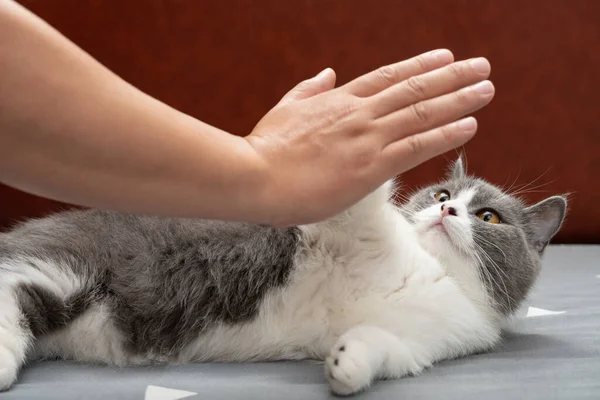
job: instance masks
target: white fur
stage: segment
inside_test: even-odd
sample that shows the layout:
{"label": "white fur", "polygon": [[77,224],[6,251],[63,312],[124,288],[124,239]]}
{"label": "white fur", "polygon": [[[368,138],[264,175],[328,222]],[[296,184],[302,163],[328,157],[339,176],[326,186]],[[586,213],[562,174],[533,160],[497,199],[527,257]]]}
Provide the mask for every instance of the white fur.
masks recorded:
{"label": "white fur", "polygon": [[121,332],[116,328],[106,304],[99,304],[93,306],[82,315],[77,318],[65,329],[37,339],[34,352],[31,358],[47,358],[58,357],[89,362],[100,362],[122,366],[147,362],[138,358],[127,357],[123,349],[124,338]]}
{"label": "white fur", "polygon": [[[457,207],[459,216],[443,222],[444,230],[434,226],[440,217],[439,204],[418,213],[414,224],[408,222],[390,202],[392,184],[388,183],[349,210],[325,222],[301,227],[302,239],[289,285],[267,296],[256,319],[252,323],[236,326],[221,326],[200,337],[180,354],[178,361],[240,361],[313,358],[325,361],[325,371],[332,390],[339,394],[350,394],[362,390],[378,378],[389,378],[418,373],[436,361],[490,348],[499,338],[500,322],[488,304],[485,290],[478,278],[475,262],[469,257],[472,239],[468,217],[460,217],[473,195],[473,191],[466,191],[447,204]],[[41,340],[37,345],[37,355],[59,354],[81,360],[123,364],[143,361],[126,359],[121,350],[122,337],[100,306],[88,311],[66,329]],[[4,308],[0,314],[0,389],[8,387],[16,376],[17,359],[24,358],[30,339],[16,337],[10,334],[16,325],[17,311],[13,301],[5,297],[9,286],[27,278],[16,273],[3,282],[0,301]],[[39,275],[34,280],[58,294],[73,293],[77,280],[64,274],[58,279],[39,272],[31,272]],[[48,266],[48,270],[59,271],[58,266]]]}
{"label": "white fur", "polygon": [[[78,288],[78,281],[75,276],[56,266],[37,258],[19,259],[1,264],[0,269],[4,271],[0,282],[0,303],[2,307],[0,311],[0,390],[8,389],[16,379],[19,367],[26,359],[32,344],[32,338],[20,327],[21,312],[12,292],[15,287],[22,283],[35,283],[63,298],[72,293]],[[38,268],[30,266],[27,261],[34,263]]]}
{"label": "white fur", "polygon": [[[441,232],[423,227],[431,210],[422,212],[423,220],[414,225],[406,221],[389,201],[391,184],[387,184],[348,211],[326,222],[302,227],[303,242],[312,246],[303,248],[297,253],[296,266],[289,286],[267,298],[256,321],[241,327],[223,327],[201,338],[184,353],[182,361],[194,360],[205,361],[211,360],[232,361],[260,359],[295,359],[308,358],[325,359],[326,374],[334,393],[349,394],[362,390],[378,378],[399,377],[409,373],[417,373],[434,362],[490,348],[498,341],[500,330],[499,320],[488,306],[484,288],[478,279],[475,266],[461,250],[461,244]],[[464,240],[469,240],[470,227],[459,218],[455,218]],[[472,196],[472,191],[452,203],[462,209]],[[444,249],[434,257],[428,249]]]}

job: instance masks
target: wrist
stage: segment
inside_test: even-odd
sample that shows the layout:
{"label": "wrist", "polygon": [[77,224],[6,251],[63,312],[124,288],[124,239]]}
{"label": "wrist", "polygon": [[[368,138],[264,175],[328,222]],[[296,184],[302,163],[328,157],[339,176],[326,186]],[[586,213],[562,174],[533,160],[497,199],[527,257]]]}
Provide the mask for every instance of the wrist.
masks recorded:
{"label": "wrist", "polygon": [[267,224],[271,224],[271,216],[274,210],[269,206],[267,194],[270,192],[271,180],[267,166],[264,160],[246,138],[230,134],[212,127],[207,131],[206,127],[200,131],[201,137],[197,143],[200,151],[192,151],[193,154],[208,154],[209,158],[196,159],[193,167],[187,170],[192,173],[185,180],[191,182],[196,182],[195,202],[201,204],[198,217],[202,218],[208,215],[212,218],[234,221],[240,221]]}
{"label": "wrist", "polygon": [[243,204],[239,204],[240,210],[244,210],[244,216],[241,217],[251,222],[274,226],[280,226],[284,216],[280,215],[282,208],[280,192],[274,174],[273,168],[257,150],[260,146],[261,137],[247,136],[245,137],[236,137],[237,144],[239,165],[243,168],[243,172],[238,173],[240,177],[237,192],[238,197]]}
{"label": "wrist", "polygon": [[240,213],[240,218],[246,221],[269,225],[273,225],[276,218],[277,204],[272,201],[274,191],[272,174],[267,163],[260,155],[253,146],[251,141],[246,137],[233,136],[235,144],[233,142],[231,148],[236,149],[233,153],[235,157],[230,164],[236,166],[235,170],[231,172],[235,180],[232,186],[234,192],[232,195],[238,200],[236,206]]}

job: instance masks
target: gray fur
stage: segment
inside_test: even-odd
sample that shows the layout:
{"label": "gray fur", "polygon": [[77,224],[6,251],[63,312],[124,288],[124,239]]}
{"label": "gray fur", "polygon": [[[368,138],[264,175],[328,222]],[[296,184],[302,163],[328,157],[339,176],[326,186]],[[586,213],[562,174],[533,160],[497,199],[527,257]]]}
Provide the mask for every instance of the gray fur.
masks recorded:
{"label": "gray fur", "polygon": [[91,305],[93,297],[93,292],[85,291],[80,291],[74,294],[70,295],[66,301],[38,285],[34,284],[21,284],[16,288],[15,293],[20,308],[23,315],[21,322],[21,328],[32,333],[34,338],[38,338],[56,331],[67,326],[72,321],[79,316]]}
{"label": "gray fur", "polygon": [[[560,228],[565,216],[567,204],[565,197],[555,196],[530,207],[526,206],[523,201],[504,192],[499,188],[481,179],[467,176],[461,157],[452,166],[445,180],[420,190],[414,195],[403,209],[403,213],[410,219],[411,213],[428,207],[437,202],[430,194],[446,189],[451,195],[470,188],[475,189],[475,194],[468,206],[468,210],[471,216],[477,255],[483,262],[480,275],[496,305],[497,309],[506,315],[515,311],[527,295],[541,268],[541,256],[547,244]],[[493,209],[501,215],[502,224],[489,224],[478,219],[475,214],[483,209]]]}
{"label": "gray fur", "polygon": [[[262,301],[269,292],[285,286],[292,270],[300,236],[299,228],[278,229],[252,224],[136,216],[97,211],[73,211],[25,223],[8,233],[0,234],[0,278],[10,263],[19,260],[22,269],[35,268],[53,278],[53,271],[46,271],[47,263],[74,273],[83,283],[83,288],[62,298],[36,284],[21,284],[15,291],[23,316],[23,326],[35,337],[48,334],[66,326],[93,305],[102,304],[108,307],[119,331],[125,336],[129,353],[135,356],[164,359],[176,358],[179,352],[200,335],[221,324],[240,324],[250,322],[256,317]],[[433,204],[432,191],[447,190],[450,194],[472,187],[477,191],[468,207],[473,219],[477,255],[484,261],[480,274],[499,310],[506,313],[513,312],[526,295],[540,268],[540,257],[546,245],[559,228],[565,215],[566,201],[561,197],[554,197],[531,207],[483,180],[467,176],[460,158],[450,170],[446,180],[417,192],[403,211],[410,218],[409,210],[425,208]],[[492,208],[500,213],[503,223],[494,226],[478,219],[473,215],[482,208]]]}
{"label": "gray fur", "polygon": [[[118,327],[127,338],[127,346],[132,355],[175,356],[179,350],[203,333],[219,324],[235,324],[250,321],[257,315],[261,301],[269,291],[285,285],[292,269],[299,236],[297,228],[277,229],[253,224],[229,223],[200,220],[164,219],[96,211],[74,211],[28,222],[0,236],[0,263],[13,259],[30,260],[23,268],[41,268],[34,260],[44,260],[73,271],[84,283],[84,290],[62,299],[36,285],[21,285],[16,292],[24,317],[24,325],[36,336],[49,333],[66,325],[92,304],[101,302],[111,307]],[[52,278],[52,271],[45,272]]]}

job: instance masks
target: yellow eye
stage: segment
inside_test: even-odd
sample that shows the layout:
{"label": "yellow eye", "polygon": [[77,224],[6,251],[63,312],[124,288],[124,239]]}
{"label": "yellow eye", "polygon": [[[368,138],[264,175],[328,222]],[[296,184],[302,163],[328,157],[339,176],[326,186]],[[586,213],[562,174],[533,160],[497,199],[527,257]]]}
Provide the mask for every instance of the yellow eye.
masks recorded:
{"label": "yellow eye", "polygon": [[498,214],[494,211],[490,210],[484,210],[477,213],[477,217],[483,221],[486,222],[494,224],[499,224],[500,222],[500,218]]}
{"label": "yellow eye", "polygon": [[444,202],[450,200],[450,195],[447,191],[443,190],[439,192],[435,194],[434,193],[434,197],[437,201],[441,202]]}

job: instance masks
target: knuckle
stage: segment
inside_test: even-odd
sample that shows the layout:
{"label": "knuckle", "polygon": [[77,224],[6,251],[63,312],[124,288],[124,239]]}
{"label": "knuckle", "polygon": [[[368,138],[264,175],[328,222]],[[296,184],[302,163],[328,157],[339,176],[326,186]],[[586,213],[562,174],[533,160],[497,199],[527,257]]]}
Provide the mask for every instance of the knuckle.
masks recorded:
{"label": "knuckle", "polygon": [[418,102],[410,106],[411,113],[413,114],[414,118],[423,123],[428,122],[430,118],[429,113],[429,112],[426,105],[422,102]]}
{"label": "knuckle", "polygon": [[407,142],[410,152],[414,155],[418,155],[422,153],[423,147],[422,139],[418,136],[416,135],[412,135],[414,136],[410,136],[407,138]]}
{"label": "knuckle", "polygon": [[393,84],[397,82],[397,72],[394,67],[387,65],[389,66],[384,66],[377,69],[377,73],[381,78],[383,80],[387,83],[389,84]]}
{"label": "knuckle", "polygon": [[352,97],[342,102],[340,106],[340,113],[342,117],[346,117],[351,115],[355,113],[361,106],[359,99],[355,98]]}
{"label": "knuckle", "polygon": [[304,90],[310,86],[311,86],[311,82],[308,80],[304,80],[302,81],[296,85],[295,89],[300,90]]}
{"label": "knuckle", "polygon": [[420,55],[416,57],[415,56],[414,60],[417,65],[419,69],[424,71],[428,69],[428,62],[427,64],[425,57],[422,55]]}
{"label": "knuckle", "polygon": [[462,78],[464,77],[466,72],[464,66],[464,64],[460,63],[453,63],[448,66],[449,71],[451,72],[454,77],[458,78]]}
{"label": "knuckle", "polygon": [[376,153],[371,146],[359,146],[353,153],[351,163],[352,167],[352,171],[358,173],[365,170],[370,168],[376,159]]}
{"label": "knuckle", "polygon": [[369,118],[365,114],[361,114],[354,119],[352,124],[354,129],[354,133],[356,137],[361,136],[373,131],[373,120]]}
{"label": "knuckle", "polygon": [[446,143],[451,142],[453,141],[454,134],[453,136],[455,125],[457,124],[450,124],[452,125],[447,125],[440,128],[440,131],[443,139]]}
{"label": "knuckle", "polygon": [[460,104],[464,104],[468,103],[470,99],[469,92],[470,91],[462,89],[457,91],[454,94],[454,98],[456,102]]}
{"label": "knuckle", "polygon": [[411,91],[416,95],[420,97],[424,97],[426,94],[426,85],[424,81],[421,77],[417,76],[412,76],[406,80],[406,84]]}

